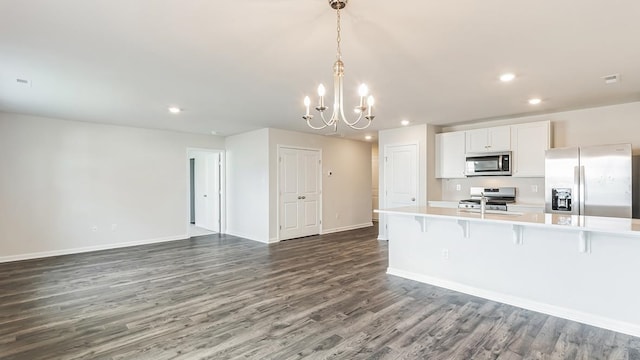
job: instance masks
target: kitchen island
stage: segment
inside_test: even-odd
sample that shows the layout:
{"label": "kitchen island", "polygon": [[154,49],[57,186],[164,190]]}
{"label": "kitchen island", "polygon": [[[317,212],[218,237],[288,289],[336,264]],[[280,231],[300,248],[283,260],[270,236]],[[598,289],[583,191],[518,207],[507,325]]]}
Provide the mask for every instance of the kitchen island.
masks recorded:
{"label": "kitchen island", "polygon": [[535,213],[489,212],[484,214],[448,208],[418,207],[378,210],[388,219],[389,256],[388,274],[394,275],[552,315],[640,337],[640,220],[631,219]]}

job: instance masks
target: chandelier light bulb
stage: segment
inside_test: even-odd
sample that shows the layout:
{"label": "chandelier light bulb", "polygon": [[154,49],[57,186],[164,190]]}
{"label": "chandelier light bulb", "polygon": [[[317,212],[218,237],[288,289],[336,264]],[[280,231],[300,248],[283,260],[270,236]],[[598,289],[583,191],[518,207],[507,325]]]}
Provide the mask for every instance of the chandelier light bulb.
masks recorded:
{"label": "chandelier light bulb", "polygon": [[304,100],[304,104],[306,109],[306,113],[305,115],[307,118],[310,114],[310,104],[311,100],[310,100],[309,96],[305,96]]}
{"label": "chandelier light bulb", "polygon": [[365,84],[361,84],[359,88],[359,95],[362,97],[364,97],[368,95],[368,88]]}
{"label": "chandelier light bulb", "polygon": [[320,84],[317,91],[319,96],[321,97],[325,96],[326,92],[326,90],[323,84]]}
{"label": "chandelier light bulb", "polygon": [[367,100],[367,103],[369,107],[371,107],[375,104],[375,100],[373,96],[369,96]]}

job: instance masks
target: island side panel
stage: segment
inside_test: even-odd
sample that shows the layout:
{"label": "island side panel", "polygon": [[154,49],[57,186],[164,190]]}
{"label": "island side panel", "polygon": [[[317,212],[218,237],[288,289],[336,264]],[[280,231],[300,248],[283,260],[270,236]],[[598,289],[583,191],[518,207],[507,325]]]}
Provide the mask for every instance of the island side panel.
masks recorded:
{"label": "island side panel", "polygon": [[638,279],[640,272],[640,237],[598,233],[589,233],[590,253],[579,253],[578,231],[538,227],[522,226],[522,244],[514,243],[513,225],[469,220],[469,237],[465,239],[463,229],[456,219],[427,217],[425,232],[413,215],[389,215],[389,273],[427,283],[585,323],[633,335],[640,336],[640,287]]}

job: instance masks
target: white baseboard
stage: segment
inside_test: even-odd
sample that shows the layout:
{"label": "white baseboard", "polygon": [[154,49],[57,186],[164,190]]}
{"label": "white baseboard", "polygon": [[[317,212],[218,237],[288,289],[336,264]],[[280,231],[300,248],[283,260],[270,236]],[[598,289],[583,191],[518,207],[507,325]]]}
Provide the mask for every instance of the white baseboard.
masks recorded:
{"label": "white baseboard", "polygon": [[[259,239],[246,235],[233,231],[231,231],[227,230],[226,235],[230,235],[241,238],[258,242],[267,244],[272,242],[269,238],[268,240]],[[277,242],[278,241],[273,241],[273,242]]]}
{"label": "white baseboard", "polygon": [[444,288],[502,303],[578,322],[638,337],[640,337],[640,324],[630,323],[593,314],[539,302],[492,291],[482,289],[451,281],[429,276],[397,269],[387,268],[387,274],[393,275]]}
{"label": "white baseboard", "polygon": [[173,236],[153,239],[133,241],[129,242],[107,244],[77,248],[64,249],[58,250],[31,253],[0,257],[0,263],[34,259],[66,255],[90,252],[97,251],[144,245],[166,242],[180,240],[184,240],[190,237],[186,234]]}
{"label": "white baseboard", "polygon": [[383,240],[387,241],[388,239],[388,238],[381,234],[379,234],[377,240]]}
{"label": "white baseboard", "polygon": [[373,226],[373,222],[369,222],[367,223],[359,224],[330,229],[323,229],[321,233],[322,235],[352,230],[369,227]]}

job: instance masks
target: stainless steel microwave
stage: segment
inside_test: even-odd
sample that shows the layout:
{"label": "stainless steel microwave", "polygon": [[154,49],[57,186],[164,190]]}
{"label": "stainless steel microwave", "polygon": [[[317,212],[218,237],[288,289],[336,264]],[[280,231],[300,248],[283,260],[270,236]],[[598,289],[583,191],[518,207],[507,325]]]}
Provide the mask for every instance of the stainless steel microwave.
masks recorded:
{"label": "stainless steel microwave", "polygon": [[499,152],[495,153],[489,153],[467,154],[466,158],[465,173],[466,176],[509,176],[512,174],[511,161],[511,152]]}

